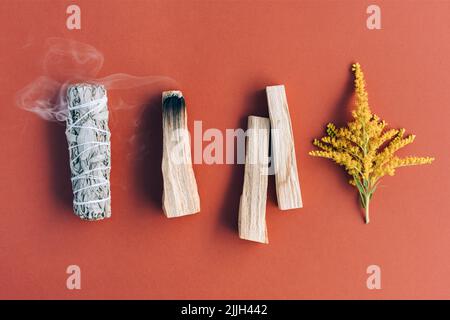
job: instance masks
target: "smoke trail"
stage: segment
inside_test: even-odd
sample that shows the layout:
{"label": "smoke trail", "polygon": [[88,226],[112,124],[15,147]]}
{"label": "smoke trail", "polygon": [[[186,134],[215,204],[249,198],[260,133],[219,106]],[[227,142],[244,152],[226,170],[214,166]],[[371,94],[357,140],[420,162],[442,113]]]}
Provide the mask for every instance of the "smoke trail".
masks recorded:
{"label": "smoke trail", "polygon": [[149,85],[159,82],[164,81],[176,83],[172,78],[164,76],[135,76],[124,73],[116,73],[100,78],[96,78],[103,66],[104,60],[104,55],[97,49],[93,46],[70,39],[56,38],[48,38],[44,44],[44,52],[41,58],[42,74],[33,81],[17,92],[16,97],[16,102],[17,106],[25,110],[35,113],[45,120],[54,121],[65,121],[68,114],[66,93],[68,85],[79,82],[85,82],[101,84],[107,89],[113,90],[118,89],[127,89]]}

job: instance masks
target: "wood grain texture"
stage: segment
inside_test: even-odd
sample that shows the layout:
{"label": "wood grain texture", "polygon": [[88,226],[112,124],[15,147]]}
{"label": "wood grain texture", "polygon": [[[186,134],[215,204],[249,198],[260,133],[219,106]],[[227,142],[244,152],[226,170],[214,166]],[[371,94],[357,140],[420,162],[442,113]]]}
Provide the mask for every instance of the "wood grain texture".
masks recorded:
{"label": "wood grain texture", "polygon": [[269,133],[270,129],[270,120],[267,118],[253,116],[249,116],[248,121],[246,148],[245,170],[243,190],[240,200],[239,217],[238,223],[239,231],[239,237],[243,239],[264,243],[268,243],[267,229],[265,220],[268,178]]}
{"label": "wood grain texture", "polygon": [[272,150],[274,165],[276,185],[276,190],[279,209],[284,210],[299,208],[303,207],[297,168],[294,141],[288,105],[284,85],[266,86],[267,97],[271,126]]}
{"label": "wood grain texture", "polygon": [[[187,115],[183,96],[180,91],[166,91],[162,93],[163,109],[163,155],[162,159],[163,189],[163,210],[166,216],[170,218],[193,214],[200,211],[200,201],[196,182],[192,166],[190,140],[187,125]],[[170,102],[166,99],[172,99]]]}

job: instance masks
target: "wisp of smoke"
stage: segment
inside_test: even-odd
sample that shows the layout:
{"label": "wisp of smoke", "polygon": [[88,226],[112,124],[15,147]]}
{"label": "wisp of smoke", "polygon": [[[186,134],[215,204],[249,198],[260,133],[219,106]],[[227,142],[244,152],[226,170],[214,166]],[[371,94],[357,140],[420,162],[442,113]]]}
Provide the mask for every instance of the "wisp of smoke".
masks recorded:
{"label": "wisp of smoke", "polygon": [[56,38],[50,38],[45,41],[44,46],[45,50],[41,60],[42,68],[42,74],[33,81],[17,92],[16,97],[16,104],[21,108],[35,113],[45,120],[54,121],[65,121],[68,115],[67,100],[66,94],[67,88],[71,83],[84,82],[95,83],[104,85],[106,89],[128,89],[151,84],[162,81],[168,81],[172,83],[176,83],[172,78],[163,76],[135,76],[124,73],[116,73],[100,78],[96,78],[102,67],[104,62],[104,55],[93,46],[70,39]]}

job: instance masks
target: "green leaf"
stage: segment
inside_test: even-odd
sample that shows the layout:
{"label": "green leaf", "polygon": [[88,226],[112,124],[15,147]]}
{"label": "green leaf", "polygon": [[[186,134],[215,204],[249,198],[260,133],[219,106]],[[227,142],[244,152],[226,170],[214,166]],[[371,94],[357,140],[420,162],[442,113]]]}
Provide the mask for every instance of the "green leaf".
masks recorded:
{"label": "green leaf", "polygon": [[354,177],[355,183],[357,187],[360,192],[360,193],[365,194],[365,189],[361,183],[359,179]]}
{"label": "green leaf", "polygon": [[366,209],[364,208],[366,208],[366,204],[364,194],[363,196],[360,192],[360,201],[362,208]]}
{"label": "green leaf", "polygon": [[379,183],[375,184],[375,185],[371,190],[369,194],[369,199],[371,199],[373,195],[376,190]]}

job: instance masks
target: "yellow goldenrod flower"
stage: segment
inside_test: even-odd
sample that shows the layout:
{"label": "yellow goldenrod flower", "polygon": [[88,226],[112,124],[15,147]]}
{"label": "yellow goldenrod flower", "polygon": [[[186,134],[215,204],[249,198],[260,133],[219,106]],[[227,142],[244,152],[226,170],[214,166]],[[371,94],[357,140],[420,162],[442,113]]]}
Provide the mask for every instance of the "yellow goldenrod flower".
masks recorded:
{"label": "yellow goldenrod flower", "polygon": [[368,96],[363,72],[359,63],[351,65],[355,78],[354,82],[356,102],[356,109],[352,111],[353,121],[349,122],[346,127],[338,128],[330,122],[326,128],[326,136],[312,142],[320,151],[310,151],[309,155],[331,159],[344,168],[352,178],[349,183],[357,188],[360,196],[362,206],[365,210],[365,221],[369,224],[369,203],[381,178],[386,175],[394,175],[397,168],[407,166],[429,164],[435,159],[430,157],[412,157],[400,158],[394,155],[396,151],[412,143],[415,138],[414,134],[404,137],[406,129],[392,129],[386,130],[387,123],[371,112],[368,101]]}

